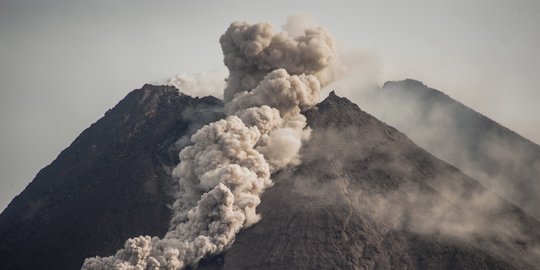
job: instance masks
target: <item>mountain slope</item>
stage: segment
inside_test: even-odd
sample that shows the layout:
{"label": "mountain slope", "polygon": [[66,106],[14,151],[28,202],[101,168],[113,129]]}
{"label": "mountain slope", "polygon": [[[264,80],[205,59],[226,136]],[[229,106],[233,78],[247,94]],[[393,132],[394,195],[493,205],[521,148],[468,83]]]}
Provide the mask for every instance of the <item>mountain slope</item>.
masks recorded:
{"label": "mountain slope", "polygon": [[[533,269],[539,258],[534,248],[538,245],[540,224],[516,207],[490,194],[485,194],[478,182],[420,149],[402,134],[362,111],[349,101],[331,94],[317,109],[306,112],[313,131],[313,138],[304,147],[302,165],[274,176],[275,186],[264,194],[259,210],[263,217],[259,223],[239,233],[236,242],[225,254],[202,262],[198,269]],[[494,217],[507,221],[515,221],[522,230],[519,234],[505,236]],[[483,211],[471,203],[481,195],[499,202],[498,207]],[[477,215],[486,223],[470,224],[465,221],[452,224],[449,217],[468,217],[467,212]],[[460,230],[471,225],[478,226],[470,231]],[[451,195],[457,196],[458,200],[452,200]]]}
{"label": "mountain slope", "polygon": [[101,119],[87,129],[48,166],[41,170],[21,194],[15,198],[0,216],[0,269],[79,269],[85,257],[112,254],[131,236],[143,234],[163,235],[167,230],[171,212],[167,205],[172,203],[173,182],[166,169],[178,163],[177,153],[169,150],[176,140],[194,132],[202,125],[222,117],[222,103],[217,99],[210,97],[200,99],[178,94],[178,90],[172,87],[159,87],[146,85],[141,89],[133,91]]}
{"label": "mountain slope", "polygon": [[436,156],[457,167],[464,172],[478,180],[485,185],[491,187],[504,197],[516,204],[535,217],[540,220],[540,197],[540,146],[453,99],[438,90],[430,88],[418,81],[408,79],[403,81],[387,82],[382,89],[378,89],[365,98],[358,100],[360,106],[377,117],[402,131],[420,146]]}

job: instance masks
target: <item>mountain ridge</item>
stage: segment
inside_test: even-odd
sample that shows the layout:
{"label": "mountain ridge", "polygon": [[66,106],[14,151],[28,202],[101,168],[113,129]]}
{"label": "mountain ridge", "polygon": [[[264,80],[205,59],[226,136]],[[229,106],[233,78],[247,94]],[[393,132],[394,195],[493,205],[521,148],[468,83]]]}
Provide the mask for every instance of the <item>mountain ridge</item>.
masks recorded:
{"label": "mountain ridge", "polygon": [[540,211],[537,206],[540,202],[537,196],[540,192],[540,146],[524,137],[476,111],[453,99],[441,91],[429,87],[419,81],[409,79],[401,81],[388,82],[381,88],[375,89],[363,98],[357,100],[362,107],[383,121],[397,128],[413,140],[416,144],[482,182],[486,186],[493,189],[501,195],[519,206],[537,219],[540,219]]}
{"label": "mountain ridge", "polygon": [[425,84],[421,81],[413,79],[408,78],[403,80],[393,81],[387,81],[383,84],[382,89],[389,88],[394,88],[395,86],[401,84],[408,86],[404,88],[414,88],[415,91],[421,91],[425,92],[421,95],[433,95],[434,92],[436,96],[442,97],[448,101],[450,101],[458,103],[462,109],[478,114],[482,117],[488,119],[494,123],[497,127],[502,129],[506,132],[512,133],[514,135],[520,137],[520,139],[527,141],[529,143],[536,145],[536,147],[540,149],[540,145],[532,140],[509,128],[503,125],[495,120],[476,110],[466,105],[459,101],[454,99],[443,91],[430,87]]}

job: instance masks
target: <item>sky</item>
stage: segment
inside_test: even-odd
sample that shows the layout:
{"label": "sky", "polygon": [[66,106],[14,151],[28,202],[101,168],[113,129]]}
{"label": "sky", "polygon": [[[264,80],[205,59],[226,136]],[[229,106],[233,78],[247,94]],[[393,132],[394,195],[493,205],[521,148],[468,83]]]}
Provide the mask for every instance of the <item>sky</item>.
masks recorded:
{"label": "sky", "polygon": [[540,1],[419,1],[318,1],[312,0],[276,1],[156,1],[121,0],[117,1],[47,0],[0,0],[0,209],[4,209],[14,196],[20,193],[42,168],[46,166],[84,130],[101,117],[131,90],[139,88],[145,83],[166,79],[180,73],[199,73],[224,74],[219,38],[232,21],[269,22],[279,29],[291,14],[310,13],[314,22],[328,29],[337,40],[339,48],[359,62],[362,67],[355,76],[367,77],[379,84],[389,80],[416,79],[443,92],[535,142],[540,143]]}

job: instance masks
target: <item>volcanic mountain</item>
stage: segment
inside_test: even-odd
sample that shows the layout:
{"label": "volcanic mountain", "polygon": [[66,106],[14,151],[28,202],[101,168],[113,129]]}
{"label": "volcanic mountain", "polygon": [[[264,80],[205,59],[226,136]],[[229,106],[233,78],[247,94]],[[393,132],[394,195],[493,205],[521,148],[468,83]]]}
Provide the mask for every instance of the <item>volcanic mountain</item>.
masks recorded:
{"label": "volcanic mountain", "polygon": [[0,259],[3,269],[80,269],[84,258],[97,254],[104,255],[112,254],[130,237],[138,235],[161,235],[166,233],[171,216],[171,211],[168,205],[172,203],[175,188],[169,171],[179,162],[178,151],[184,141],[189,141],[189,136],[203,125],[223,117],[221,101],[213,97],[195,98],[180,94],[176,88],[146,85],[141,89],[131,92],[102,118],[87,129],[49,165],[40,171],[24,191],[13,200],[0,216]]}
{"label": "volcanic mountain", "polygon": [[[274,185],[263,194],[258,211],[263,216],[259,222],[241,231],[230,248],[223,253],[205,259],[191,268],[204,269],[534,269],[540,262],[540,223],[513,204],[499,197],[456,168],[440,160],[416,145],[401,132],[370,115],[348,100],[332,93],[323,102],[304,112],[312,129],[311,139],[301,148],[302,163],[279,171],[273,175]],[[0,260],[2,269],[79,269],[86,257],[113,255],[128,238],[141,235],[163,236],[168,228],[176,187],[170,171],[179,161],[178,152],[189,143],[189,137],[203,125],[224,117],[222,101],[212,97],[194,98],[180,93],[175,87],[146,85],[141,89],[135,90],[84,132],[48,166],[42,169],[22,193],[14,199],[0,216]]]}
{"label": "volcanic mountain", "polygon": [[359,98],[358,102],[360,106],[377,117],[402,131],[420,146],[436,156],[458,168],[462,171],[480,181],[483,185],[493,188],[502,196],[514,203],[536,218],[540,219],[540,197],[540,146],[457,101],[440,91],[429,87],[418,81],[408,79],[403,81],[387,82],[382,88],[373,90],[366,98]]}

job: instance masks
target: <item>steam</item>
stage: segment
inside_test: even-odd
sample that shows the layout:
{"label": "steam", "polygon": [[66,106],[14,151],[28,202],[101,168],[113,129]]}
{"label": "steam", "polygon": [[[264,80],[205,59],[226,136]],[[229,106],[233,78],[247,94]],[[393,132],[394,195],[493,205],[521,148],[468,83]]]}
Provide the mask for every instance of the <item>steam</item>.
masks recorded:
{"label": "steam", "polygon": [[220,253],[231,245],[240,229],[255,223],[261,218],[255,211],[260,202],[261,194],[273,184],[270,178],[272,173],[287,166],[301,163],[298,153],[303,141],[309,138],[310,132],[301,111],[314,106],[319,100],[320,89],[339,73],[334,55],[335,46],[332,37],[322,28],[307,28],[302,35],[291,37],[284,32],[276,33],[268,23],[251,24],[244,22],[234,22],[220,39],[229,75],[224,93],[226,118],[202,127],[191,138],[192,145],[185,147],[180,153],[180,164],[174,169],[173,175],[179,178],[180,194],[174,205],[170,229],[163,238],[142,236],[127,240],[124,247],[113,256],[102,258],[98,257],[86,259],[82,269],[181,269],[195,264],[205,256]]}

